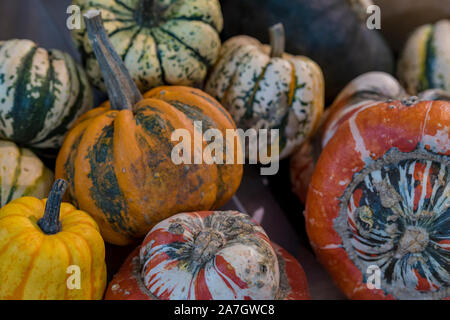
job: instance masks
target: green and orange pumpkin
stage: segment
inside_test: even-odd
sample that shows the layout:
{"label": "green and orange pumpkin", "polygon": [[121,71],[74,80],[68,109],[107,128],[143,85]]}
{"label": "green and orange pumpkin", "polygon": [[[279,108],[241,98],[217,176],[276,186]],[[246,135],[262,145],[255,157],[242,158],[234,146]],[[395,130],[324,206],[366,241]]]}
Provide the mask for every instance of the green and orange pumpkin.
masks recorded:
{"label": "green and orange pumpkin", "polygon": [[[99,13],[94,10],[86,21],[106,83],[111,101],[81,116],[67,136],[56,161],[55,177],[67,179],[70,183],[68,195],[71,201],[81,209],[90,213],[98,223],[106,241],[121,245],[129,243],[143,236],[158,222],[178,212],[202,209],[207,210],[221,206],[230,199],[239,186],[242,175],[242,164],[221,164],[217,162],[208,165],[204,160],[201,164],[176,164],[172,159],[172,153],[177,142],[172,141],[172,133],[178,129],[185,129],[193,138],[196,128],[193,121],[200,121],[204,129],[217,129],[225,136],[226,129],[235,129],[235,124],[225,109],[211,97],[198,89],[178,86],[166,86],[153,89],[142,97],[110,43],[103,28]],[[192,156],[207,144],[203,139],[199,146],[192,141]],[[235,149],[228,150],[238,157],[241,150],[239,142],[236,138]]]}

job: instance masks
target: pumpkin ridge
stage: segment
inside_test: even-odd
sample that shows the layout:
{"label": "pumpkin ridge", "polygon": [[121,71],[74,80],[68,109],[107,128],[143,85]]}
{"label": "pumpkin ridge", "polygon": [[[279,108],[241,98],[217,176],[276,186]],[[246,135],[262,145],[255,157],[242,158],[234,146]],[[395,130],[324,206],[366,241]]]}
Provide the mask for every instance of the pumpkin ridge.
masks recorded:
{"label": "pumpkin ridge", "polygon": [[[92,145],[86,156],[90,164],[90,171],[88,176],[92,181],[92,186],[90,189],[90,194],[94,202],[98,208],[103,208],[105,218],[109,221],[111,226],[116,232],[132,234],[132,228],[126,222],[121,212],[127,212],[126,203],[123,198],[123,195],[117,182],[117,178],[113,168],[110,164],[114,161],[111,145],[114,134],[114,126],[108,125],[101,130],[101,134]],[[104,168],[100,169],[96,164],[103,164]]]}
{"label": "pumpkin ridge", "polygon": [[139,33],[141,32],[142,28],[143,27],[139,27],[135,33],[130,37],[130,39],[129,43],[127,47],[122,54],[121,57],[122,60],[125,61],[125,59],[129,51],[134,44],[134,41]]}
{"label": "pumpkin ridge", "polygon": [[190,21],[195,21],[203,23],[209,26],[215,30],[215,31],[220,32],[220,30],[218,30],[217,26],[216,26],[212,23],[203,19],[203,16],[180,16],[176,17],[170,18],[170,20]]}
{"label": "pumpkin ridge", "polygon": [[116,4],[120,5],[122,7],[131,12],[133,12],[133,9],[126,5],[126,4],[119,0],[114,0]]}
{"label": "pumpkin ridge", "polygon": [[156,53],[160,68],[161,74],[161,80],[163,83],[167,83],[166,77],[166,73],[162,62],[162,55],[160,49],[160,45],[159,41],[152,30],[150,30],[151,37],[153,38],[155,45],[155,49]]}
{"label": "pumpkin ridge", "polygon": [[73,231],[62,230],[62,232],[65,232],[74,235],[86,244],[86,249],[87,247],[89,251],[90,263],[90,277],[91,281],[88,283],[92,284],[90,286],[90,295],[91,299],[94,299],[94,285],[93,287],[94,279],[94,275],[95,273],[93,267],[94,269],[93,257],[93,253],[89,242],[80,234]]}
{"label": "pumpkin ridge", "polygon": [[160,26],[159,30],[168,35],[186,48],[191,52],[193,53],[196,58],[205,65],[206,68],[209,68],[211,64],[211,62],[209,61],[204,57],[195,49],[191,46],[187,44],[183,41],[177,36],[173,33],[161,27]]}
{"label": "pumpkin ridge", "polygon": [[[434,81],[433,74],[435,73],[436,51],[434,40],[435,36],[435,28],[436,30],[435,24],[431,26],[430,34],[427,40],[426,47],[426,54],[424,71],[424,75],[426,79],[426,83],[425,87],[421,88],[420,92],[428,88],[433,88],[437,87]],[[441,88],[444,89],[446,88]]]}
{"label": "pumpkin ridge", "polygon": [[29,265],[25,273],[25,276],[16,288],[14,292],[12,293],[11,298],[19,297],[19,296],[24,294],[25,286],[28,279],[30,275],[32,270],[32,266],[34,265],[37,258],[39,254],[39,251],[43,244],[45,240],[45,238],[40,237],[38,238],[42,240],[40,244],[36,249],[31,260],[30,259]]}
{"label": "pumpkin ridge", "polygon": [[[14,83],[15,90],[14,94],[13,105],[10,111],[8,112],[7,117],[10,117],[14,119],[12,127],[13,131],[13,136],[14,140],[22,142],[20,137],[17,137],[17,132],[21,132],[22,135],[24,131],[28,131],[21,128],[16,128],[17,124],[15,124],[20,122],[16,117],[17,109],[22,108],[26,109],[26,102],[21,100],[25,99],[27,90],[26,85],[27,81],[31,75],[30,69],[32,65],[34,56],[37,51],[38,47],[34,45],[31,49],[23,58],[17,71],[17,77]],[[22,110],[18,115],[28,114]]]}
{"label": "pumpkin ridge", "polygon": [[263,68],[261,72],[258,77],[254,79],[254,84],[249,97],[248,94],[250,92],[247,92],[245,97],[248,98],[244,106],[245,110],[245,112],[243,116],[244,119],[248,119],[252,118],[253,111],[253,107],[254,99],[256,95],[260,88],[259,83],[263,80],[265,73],[271,62],[269,61]]}
{"label": "pumpkin ridge", "polygon": [[84,102],[85,86],[81,80],[79,68],[78,66],[75,66],[75,72],[77,76],[78,81],[80,85],[78,93],[76,99],[68,113],[62,120],[60,124],[46,134],[44,137],[34,143],[40,143],[48,139],[53,136],[60,135],[66,133],[68,124],[75,119],[76,114],[79,112],[82,107]]}
{"label": "pumpkin ridge", "polygon": [[21,148],[17,148],[18,152],[18,154],[15,171],[14,170],[14,175],[12,181],[12,182],[8,196],[5,203],[7,203],[11,201],[14,193],[17,187],[17,184],[20,173],[22,157],[22,152]]}

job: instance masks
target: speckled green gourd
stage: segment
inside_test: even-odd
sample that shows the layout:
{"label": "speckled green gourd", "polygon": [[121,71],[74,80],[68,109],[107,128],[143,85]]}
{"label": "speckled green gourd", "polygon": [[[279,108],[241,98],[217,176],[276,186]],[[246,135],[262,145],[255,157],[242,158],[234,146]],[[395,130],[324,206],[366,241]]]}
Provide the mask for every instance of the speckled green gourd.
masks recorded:
{"label": "speckled green gourd", "polygon": [[245,129],[279,129],[278,141],[280,158],[286,157],[302,144],[316,129],[324,106],[324,81],[321,69],[315,62],[304,56],[294,56],[284,52],[284,33],[282,25],[278,24],[269,29],[271,36],[271,46],[261,44],[257,39],[246,36],[240,36],[232,37],[223,44],[218,61],[212,70],[206,82],[205,91],[217,99],[230,113],[239,128]]}
{"label": "speckled green gourd", "polygon": [[78,116],[93,106],[93,95],[86,76],[84,72],[67,53],[53,49],[47,51],[32,41],[27,40],[14,39],[0,42],[0,138],[13,141],[20,145],[30,147],[34,149],[56,149],[60,147],[63,138],[69,127]]}
{"label": "speckled green gourd", "polygon": [[[113,46],[125,64],[135,82],[140,90],[144,92],[154,87],[166,84],[195,86],[201,85],[209,67],[216,61],[221,46],[219,34],[223,27],[223,18],[218,0],[74,0],[73,4],[80,6],[83,14],[90,9],[97,9],[101,11],[105,29]],[[73,37],[76,44],[83,57],[85,68],[92,83],[104,91],[106,91],[97,61],[83,23],[82,28],[73,32]]]}
{"label": "speckled green gourd", "polygon": [[403,85],[409,93],[415,95],[419,92],[429,89],[435,88],[450,91],[450,20],[442,20],[436,23],[424,25],[418,28],[412,33],[403,50],[398,66],[398,77]]}

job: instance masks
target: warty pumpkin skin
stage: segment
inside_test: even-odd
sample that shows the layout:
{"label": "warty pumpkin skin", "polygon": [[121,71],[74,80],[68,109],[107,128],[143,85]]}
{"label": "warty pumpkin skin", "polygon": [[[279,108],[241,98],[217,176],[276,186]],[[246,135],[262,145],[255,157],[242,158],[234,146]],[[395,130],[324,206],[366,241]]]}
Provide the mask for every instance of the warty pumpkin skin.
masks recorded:
{"label": "warty pumpkin skin", "polygon": [[[450,273],[448,268],[450,264],[448,251],[450,242],[449,214],[450,162],[450,103],[446,101],[420,101],[416,98],[402,100],[366,103],[340,124],[323,149],[316,166],[307,196],[305,217],[308,236],[318,258],[324,265],[336,283],[350,299],[442,299],[449,298]],[[381,269],[381,289],[369,289],[366,282],[371,274],[368,269],[373,264]]]}
{"label": "warty pumpkin skin", "polygon": [[433,24],[424,25],[416,29],[408,39],[400,58],[398,65],[398,77],[408,92],[414,95],[425,90],[435,88],[450,91],[450,20],[442,20]]}
{"label": "warty pumpkin skin", "polygon": [[[100,10],[105,21],[104,26],[113,46],[125,64],[137,86],[143,92],[160,85],[201,85],[209,67],[216,61],[221,44],[219,34],[223,27],[223,20],[220,5],[217,0],[126,0],[122,1],[106,0],[73,0],[73,4],[80,6],[83,13],[91,9],[96,9]],[[85,26],[73,32],[73,38],[84,59],[85,68],[92,83],[106,92],[101,72],[95,56]]]}
{"label": "warty pumpkin skin", "polygon": [[35,154],[26,148],[20,148],[12,142],[0,140],[0,207],[2,207],[12,200],[25,196],[33,196],[39,198],[45,197],[49,192],[53,182],[53,172],[49,170]]}
{"label": "warty pumpkin skin", "polygon": [[[202,121],[203,129],[216,128],[225,135],[225,129],[234,129],[235,125],[227,112],[210,96],[197,89],[178,86],[165,86],[156,88],[148,92],[141,97],[132,80],[128,78],[127,84],[135,88],[134,93],[126,93],[126,89],[120,87],[109,91],[111,100],[116,106],[111,107],[109,102],[84,114],[67,135],[56,162],[55,177],[67,179],[70,183],[68,195],[78,207],[90,213],[99,224],[103,237],[110,243],[122,245],[132,242],[137,238],[142,237],[158,222],[176,213],[201,209],[206,210],[221,206],[230,199],[240,184],[243,169],[241,164],[176,164],[171,160],[172,149],[179,143],[170,141],[172,132],[177,129],[186,129],[194,137],[194,121]],[[122,91],[126,94],[136,94],[136,100],[126,106],[117,101],[115,94]],[[235,145],[235,155],[241,151],[239,141]],[[192,140],[192,155],[199,150]],[[105,77],[109,81],[123,76],[118,75]],[[120,64],[119,60],[114,60],[111,65]],[[204,140],[202,147],[207,144]]]}
{"label": "warty pumpkin skin", "polygon": [[[237,36],[229,39],[223,44],[217,64],[213,68],[205,86],[205,91],[219,100],[226,109],[230,112],[239,128],[248,129],[279,129],[280,158],[286,157],[311,135],[316,128],[323,111],[324,103],[324,79],[319,66],[309,58],[302,56],[294,56],[284,52],[284,30],[277,25],[269,29],[272,36],[272,47],[262,44],[254,38],[246,36]],[[280,46],[276,43],[281,41]]]}
{"label": "warty pumpkin skin", "polygon": [[81,67],[67,53],[54,49],[46,50],[29,40],[14,39],[0,42],[0,138],[13,141],[20,145],[32,148],[43,153],[48,153],[54,151],[60,147],[65,134],[76,118],[93,106],[93,95],[85,73]]}
{"label": "warty pumpkin skin", "polygon": [[[61,203],[61,199],[65,189],[66,182],[58,180],[54,185],[48,199],[41,200],[33,197],[22,197],[11,202],[0,210],[0,299],[29,300],[56,300],[63,299],[68,300],[101,299],[106,285],[106,272],[104,243],[96,223],[88,214],[77,209],[69,203]],[[69,266],[78,266],[80,273],[80,289],[69,289],[68,283],[71,273],[67,271]]]}

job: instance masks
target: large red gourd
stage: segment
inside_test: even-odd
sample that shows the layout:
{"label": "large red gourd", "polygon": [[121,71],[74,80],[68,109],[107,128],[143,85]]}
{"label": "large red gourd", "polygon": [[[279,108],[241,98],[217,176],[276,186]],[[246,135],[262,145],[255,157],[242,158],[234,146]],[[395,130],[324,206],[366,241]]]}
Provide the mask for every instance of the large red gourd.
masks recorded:
{"label": "large red gourd", "polygon": [[[422,95],[422,100],[416,97],[402,100],[381,101],[368,92],[358,94],[345,94],[339,98],[325,127],[322,141],[323,149],[317,162],[307,196],[305,216],[308,236],[317,255],[336,283],[350,299],[449,299],[450,264],[450,103],[445,101],[431,101],[426,98],[438,98],[439,92],[429,92]],[[380,269],[380,288],[369,289],[368,283],[372,284],[373,267]]]}

